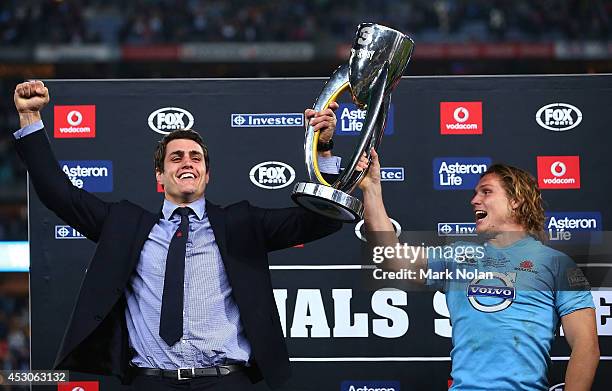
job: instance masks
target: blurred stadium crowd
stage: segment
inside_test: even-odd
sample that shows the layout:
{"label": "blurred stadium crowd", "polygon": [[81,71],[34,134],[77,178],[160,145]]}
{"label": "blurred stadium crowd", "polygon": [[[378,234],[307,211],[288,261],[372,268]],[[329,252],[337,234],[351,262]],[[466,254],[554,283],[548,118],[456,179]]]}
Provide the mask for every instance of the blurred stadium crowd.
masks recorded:
{"label": "blurred stadium crowd", "polygon": [[29,337],[29,324],[28,303],[27,298],[18,298],[2,297],[0,300],[0,370],[19,369],[28,369],[30,364],[29,361],[29,350],[30,346]]}
{"label": "blurred stadium crowd", "polygon": [[127,2],[116,0],[4,0],[0,5],[0,39],[3,44],[19,45],[41,43],[96,43],[145,44],[159,43],[227,41],[305,41],[330,39],[347,40],[353,37],[356,25],[364,21],[376,21],[408,33],[420,42],[435,41],[455,42],[460,41],[493,41],[506,40],[523,41],[593,39],[605,39],[610,32],[610,16],[612,12],[612,0],[544,0],[540,1],[518,0],[375,0],[364,2],[345,0],[248,1],[162,0],[142,0]]}

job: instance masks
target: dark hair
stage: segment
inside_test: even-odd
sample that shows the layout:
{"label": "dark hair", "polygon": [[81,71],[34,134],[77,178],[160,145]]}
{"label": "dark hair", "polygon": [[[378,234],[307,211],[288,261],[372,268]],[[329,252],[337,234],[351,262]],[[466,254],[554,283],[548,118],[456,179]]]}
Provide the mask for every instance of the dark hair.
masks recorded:
{"label": "dark hair", "polygon": [[172,141],[178,139],[187,139],[192,140],[199,144],[202,148],[207,173],[210,167],[208,150],[202,138],[197,131],[189,129],[178,129],[180,130],[175,130],[163,137],[159,142],[154,153],[155,172],[164,172],[164,161],[166,153],[167,144]]}
{"label": "dark hair", "polygon": [[506,192],[510,200],[514,200],[518,203],[518,207],[511,212],[517,223],[521,224],[529,234],[537,238],[542,238],[545,220],[544,206],[540,190],[534,177],[527,172],[519,168],[503,164],[493,164],[487,170],[481,177],[491,174],[495,174],[499,177]]}

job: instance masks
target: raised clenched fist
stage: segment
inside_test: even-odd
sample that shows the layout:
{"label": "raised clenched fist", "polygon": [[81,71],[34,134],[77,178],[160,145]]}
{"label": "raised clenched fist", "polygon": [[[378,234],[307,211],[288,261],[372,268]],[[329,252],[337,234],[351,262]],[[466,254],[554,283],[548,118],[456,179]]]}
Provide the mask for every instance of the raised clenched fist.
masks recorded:
{"label": "raised clenched fist", "polygon": [[28,81],[17,85],[14,94],[14,101],[18,112],[23,114],[28,113],[38,113],[49,101],[49,94],[48,90],[41,81]]}

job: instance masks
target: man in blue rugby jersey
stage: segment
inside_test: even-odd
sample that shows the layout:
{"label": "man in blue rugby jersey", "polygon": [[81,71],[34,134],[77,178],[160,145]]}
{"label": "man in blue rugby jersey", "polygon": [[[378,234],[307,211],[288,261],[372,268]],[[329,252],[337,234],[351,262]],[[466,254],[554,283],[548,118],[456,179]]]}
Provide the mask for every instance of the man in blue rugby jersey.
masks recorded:
{"label": "man in blue rugby jersey", "polygon": [[[454,257],[433,252],[430,256],[421,256],[407,263],[394,258],[384,263],[384,269],[398,270],[407,266],[418,272],[414,282],[431,286],[445,293],[452,326],[453,348],[451,354],[453,384],[451,390],[548,390],[547,377],[551,345],[560,320],[567,341],[572,350],[565,377],[565,390],[590,390],[599,359],[599,350],[593,301],[586,278],[572,260],[564,254],[542,244],[538,239],[543,230],[545,220],[541,194],[533,177],[521,169],[499,164],[490,167],[481,177],[471,202],[476,224],[476,232],[486,240],[483,246],[472,243],[453,243]],[[398,242],[384,207],[380,179],[380,166],[377,154],[372,151],[372,164],[367,175],[360,185],[364,194],[365,224],[374,245],[395,246]],[[466,270],[491,273],[466,277]],[[367,168],[367,160],[363,157],[358,168]],[[466,253],[468,248],[473,257],[455,256]],[[434,279],[434,275],[446,277]]]}

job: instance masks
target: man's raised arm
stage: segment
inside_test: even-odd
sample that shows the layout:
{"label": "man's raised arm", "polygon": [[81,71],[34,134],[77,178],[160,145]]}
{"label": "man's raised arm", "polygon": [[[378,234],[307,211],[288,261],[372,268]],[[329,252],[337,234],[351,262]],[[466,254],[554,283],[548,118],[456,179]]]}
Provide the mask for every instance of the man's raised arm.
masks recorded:
{"label": "man's raised arm", "polygon": [[[363,193],[364,201],[364,225],[369,246],[372,251],[372,260],[377,255],[383,256],[385,260],[379,264],[384,271],[395,272],[412,271],[414,277],[406,281],[410,283],[424,284],[425,280],[421,277],[428,266],[427,258],[419,251],[399,251],[405,249],[400,244],[394,228],[388,216],[383,202],[379,159],[376,151],[372,148],[371,155],[371,162],[368,172],[360,182],[359,186]],[[357,166],[357,170],[365,170],[368,166],[368,160],[363,156]],[[399,256],[406,253],[415,254],[414,258],[409,259]]]}
{"label": "man's raised arm", "polygon": [[14,133],[16,150],[26,167],[35,190],[43,204],[67,223],[90,239],[97,241],[104,221],[109,211],[110,204],[81,189],[74,187],[66,175],[60,168],[51,148],[41,119],[41,111],[49,101],[49,91],[41,81],[28,81],[17,85],[14,94],[14,102],[20,119],[21,129]]}

